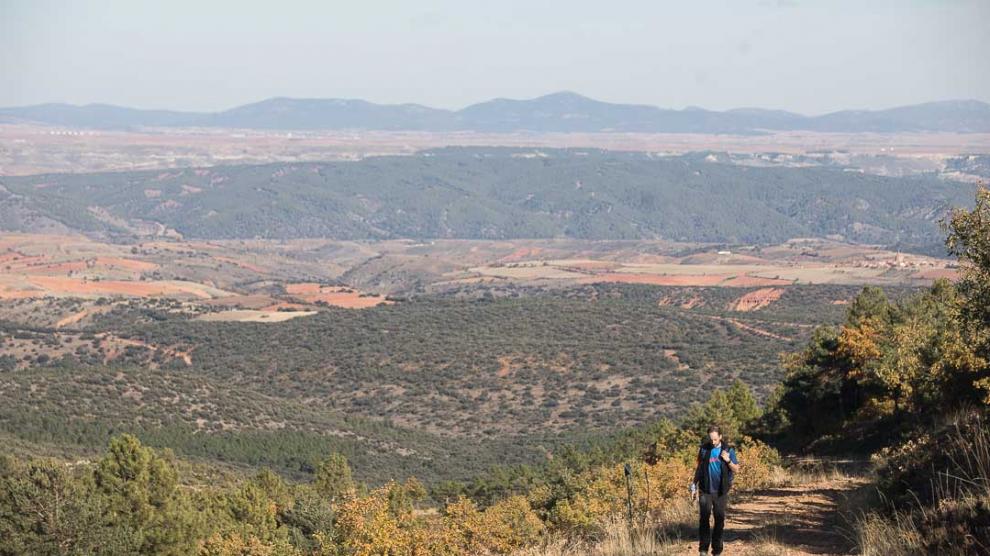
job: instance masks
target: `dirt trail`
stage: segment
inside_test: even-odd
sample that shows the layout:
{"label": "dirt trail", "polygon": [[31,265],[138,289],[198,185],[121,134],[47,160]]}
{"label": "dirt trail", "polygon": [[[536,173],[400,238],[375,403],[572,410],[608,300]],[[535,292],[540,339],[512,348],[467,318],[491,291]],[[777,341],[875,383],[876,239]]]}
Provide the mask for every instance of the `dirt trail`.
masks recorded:
{"label": "dirt trail", "polygon": [[[854,490],[866,484],[868,480],[855,476],[838,476],[796,486],[771,488],[731,499],[726,523],[724,556],[733,556],[750,554],[837,555],[853,553],[854,547],[850,541],[838,513],[839,503]],[[685,554],[698,554],[697,541],[685,545]],[[770,542],[775,550],[767,551]]]}

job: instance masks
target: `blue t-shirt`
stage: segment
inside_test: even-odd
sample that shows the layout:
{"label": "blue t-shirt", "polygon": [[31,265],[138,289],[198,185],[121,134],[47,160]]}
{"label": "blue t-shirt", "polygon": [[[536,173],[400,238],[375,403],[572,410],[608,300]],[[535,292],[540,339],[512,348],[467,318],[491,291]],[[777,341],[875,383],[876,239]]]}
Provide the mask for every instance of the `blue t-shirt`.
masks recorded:
{"label": "blue t-shirt", "polygon": [[[721,465],[720,460],[722,448],[721,445],[711,450],[709,458],[709,492],[713,494],[717,494],[721,481]],[[731,448],[729,450],[730,461],[736,464],[738,463],[736,459],[735,450]]]}

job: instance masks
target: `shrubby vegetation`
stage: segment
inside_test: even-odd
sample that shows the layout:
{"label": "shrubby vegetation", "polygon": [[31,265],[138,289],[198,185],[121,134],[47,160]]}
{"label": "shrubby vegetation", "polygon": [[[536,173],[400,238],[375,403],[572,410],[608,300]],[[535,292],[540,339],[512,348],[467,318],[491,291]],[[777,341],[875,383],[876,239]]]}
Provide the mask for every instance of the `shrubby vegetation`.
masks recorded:
{"label": "shrubby vegetation", "polygon": [[[670,501],[686,496],[700,434],[665,421],[626,433],[624,438],[594,451],[567,451],[538,468],[524,466],[493,470],[491,478],[480,477],[471,484],[439,484],[432,494],[415,478],[371,488],[355,481],[345,457],[332,453],[317,468],[313,482],[289,483],[265,468],[249,478],[209,484],[184,482],[171,450],[155,451],[130,435],[114,436],[101,460],[69,463],[43,458],[0,458],[0,555],[63,554],[344,555],[507,554],[559,533],[588,539],[603,535],[611,522],[631,505],[638,519],[661,520]],[[767,485],[779,456],[762,442],[739,436],[739,456],[748,468],[736,487],[743,490]],[[744,426],[741,415],[751,419],[755,401],[741,382],[709,402],[708,407],[728,403],[727,423],[737,429]],[[629,500],[622,462],[630,463],[635,487]],[[630,454],[653,440],[650,454]]]}
{"label": "shrubby vegetation", "polygon": [[[99,451],[115,433],[131,432],[149,446],[173,448],[180,457],[256,467],[269,466],[293,479],[311,476],[316,460],[328,452],[341,452],[353,463],[357,479],[379,484],[391,477],[413,475],[430,484],[444,479],[466,480],[497,464],[536,463],[565,444],[587,445],[606,441],[623,429],[681,415],[691,404],[706,401],[709,385],[727,385],[740,377],[762,400],[781,377],[776,354],[800,345],[810,328],[792,324],[788,314],[726,312],[726,294],[711,288],[688,291],[709,301],[705,307],[689,310],[657,302],[680,293],[679,289],[601,284],[572,290],[533,292],[519,298],[469,299],[427,296],[361,311],[330,308],[316,316],[277,324],[191,322],[180,315],[154,319],[123,304],[78,334],[88,346],[102,332],[191,354],[192,366],[136,345],[108,365],[99,354],[72,355],[0,374],[0,432],[30,443]],[[805,314],[820,314],[826,323],[832,300],[852,298],[855,287],[802,287],[793,298],[787,293],[780,301],[790,307],[805,303]],[[0,337],[30,337],[40,351],[73,333],[0,322]],[[757,335],[715,316],[727,316],[794,339],[786,340]],[[736,298],[749,290],[731,291]]]}
{"label": "shrubby vegetation", "polygon": [[[598,284],[569,290],[526,291],[524,297],[483,300],[422,296],[391,306],[360,311],[328,310],[325,316],[278,325],[191,323],[164,310],[162,318],[148,318],[140,305],[122,304],[79,334],[90,342],[104,331],[182,350],[192,348],[193,367],[173,359],[150,359],[150,350],[134,348],[109,365],[100,356],[59,358],[0,375],[0,439],[24,455],[46,454],[79,460],[95,458],[113,436],[128,431],[147,446],[172,449],[180,459],[239,472],[268,466],[288,480],[310,480],[327,453],[341,453],[353,466],[355,480],[378,486],[395,477],[415,476],[429,488],[432,501],[443,502],[463,494],[485,505],[504,495],[522,493],[549,452],[559,461],[568,446],[590,453],[607,451],[614,441],[633,445],[626,453],[634,459],[651,441],[617,432],[667,416],[680,418],[692,404],[706,401],[708,386],[697,381],[699,375],[718,385],[729,385],[736,376],[751,386],[757,398],[764,398],[778,379],[777,353],[797,346],[810,329],[789,324],[812,313],[831,323],[839,318],[832,300],[853,298],[857,287],[803,286],[781,298],[785,312],[728,313],[723,307],[748,290],[689,289],[613,284]],[[74,333],[0,322],[0,335],[32,337],[40,353],[50,349],[48,342]],[[796,339],[790,342],[755,335],[709,316],[729,316]],[[707,305],[688,310],[657,301],[682,294],[704,298]],[[502,357],[515,374],[498,377]],[[685,369],[663,351],[674,350]]]}
{"label": "shrubby vegetation", "polygon": [[[589,302],[538,297],[468,302],[435,297],[355,312],[333,307],[311,318],[291,320],[276,327],[246,323],[162,322],[128,331],[129,336],[151,344],[190,347],[196,372],[247,389],[264,382],[266,394],[287,398],[310,398],[311,402],[372,417],[396,418],[412,424],[474,435],[513,434],[525,429],[561,430],[575,426],[607,429],[641,423],[658,415],[673,416],[687,405],[706,397],[694,369],[710,369],[719,381],[742,377],[765,392],[776,380],[776,353],[789,347],[788,341],[754,335],[727,322],[717,321],[685,311],[620,298]],[[684,370],[663,350],[676,349],[679,360],[693,370]]]}
{"label": "shrubby vegetation", "polygon": [[861,547],[868,553],[886,554],[933,553],[981,553],[990,548],[990,441],[986,425],[990,412],[990,190],[979,191],[975,210],[956,210],[946,222],[948,249],[959,257],[963,274],[957,285],[941,280],[927,290],[892,303],[879,289],[866,288],[850,306],[843,325],[819,328],[806,348],[786,358],[787,375],[761,422],[765,437],[790,446],[808,446],[819,451],[858,450],[873,454],[884,509],[866,515],[860,524]]}
{"label": "shrubby vegetation", "polygon": [[293,478],[313,475],[319,460],[330,452],[340,452],[356,465],[359,479],[378,483],[398,475],[413,475],[431,483],[443,479],[466,479],[483,471],[498,461],[510,464],[537,461],[547,450],[566,442],[580,442],[582,434],[562,436],[535,432],[525,438],[511,437],[481,440],[441,435],[309,405],[296,400],[278,400],[248,389],[232,389],[217,381],[178,373],[128,367],[98,368],[75,367],[25,370],[4,375],[0,380],[5,402],[0,405],[0,433],[35,445],[33,452],[68,453],[87,458],[119,432],[130,432],[150,446],[171,448],[182,457],[240,467],[271,467]]}
{"label": "shrubby vegetation", "polygon": [[[112,333],[139,344],[119,354],[111,366],[103,363],[99,354],[71,354],[0,378],[0,389],[36,406],[46,405],[49,415],[111,415],[139,405],[144,425],[182,424],[215,432],[250,429],[313,430],[314,413],[340,414],[393,423],[400,427],[491,438],[524,435],[554,435],[582,430],[600,433],[678,415],[692,403],[705,400],[708,384],[725,384],[742,377],[762,399],[779,379],[777,355],[807,337],[808,327],[769,313],[730,313],[722,294],[712,289],[689,292],[709,299],[710,305],[696,311],[657,303],[675,292],[667,288],[597,286],[587,289],[483,300],[431,296],[361,311],[329,308],[315,316],[278,324],[195,322],[179,316],[154,321],[124,307],[104,315],[82,334]],[[798,303],[804,295],[808,307],[832,307],[831,300],[850,297],[852,289],[824,286],[822,291],[809,287],[784,303]],[[0,334],[36,334],[38,343],[57,336],[53,330],[29,331],[0,323]],[[780,336],[760,335],[718,317],[731,314],[732,318]],[[189,353],[192,366],[162,353],[170,351]],[[12,419],[31,419],[11,406]],[[61,378],[66,372],[77,378],[67,383]]]}

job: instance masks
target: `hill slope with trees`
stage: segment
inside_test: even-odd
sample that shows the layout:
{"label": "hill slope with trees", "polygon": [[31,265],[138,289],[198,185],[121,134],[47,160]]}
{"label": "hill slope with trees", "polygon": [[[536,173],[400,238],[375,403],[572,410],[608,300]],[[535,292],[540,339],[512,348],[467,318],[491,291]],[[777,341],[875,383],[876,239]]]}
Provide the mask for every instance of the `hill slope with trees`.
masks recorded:
{"label": "hill slope with trees", "polygon": [[691,242],[744,243],[778,243],[796,237],[840,236],[850,242],[879,244],[928,253],[944,253],[936,221],[955,206],[971,206],[973,186],[925,176],[890,178],[831,168],[748,167],[714,162],[717,157],[698,154],[670,157],[588,150],[531,150],[450,148],[404,156],[375,157],[353,162],[285,164],[219,167],[170,171],[43,175],[0,178],[0,225],[7,231],[34,231],[55,227],[117,235],[174,230],[188,238],[289,238],[318,237],[344,239],[418,238],[507,239],[517,238],[658,239]]}

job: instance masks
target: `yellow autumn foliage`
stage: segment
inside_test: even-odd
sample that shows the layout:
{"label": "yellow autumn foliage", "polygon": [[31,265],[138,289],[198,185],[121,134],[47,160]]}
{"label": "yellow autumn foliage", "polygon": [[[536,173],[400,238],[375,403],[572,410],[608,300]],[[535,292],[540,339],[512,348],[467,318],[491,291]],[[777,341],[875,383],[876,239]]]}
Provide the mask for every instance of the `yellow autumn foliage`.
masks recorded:
{"label": "yellow autumn foliage", "polygon": [[350,498],[338,507],[335,534],[333,538],[323,535],[316,536],[323,555],[339,556],[462,556],[478,554],[505,554],[538,541],[545,528],[544,523],[533,510],[528,500],[522,496],[512,496],[498,502],[482,511],[470,500],[462,497],[447,506],[443,515],[417,515],[409,509],[391,503],[397,485],[391,483],[366,495]]}
{"label": "yellow autumn foliage", "polygon": [[266,542],[252,535],[242,536],[236,533],[224,535],[217,533],[206,540],[199,552],[200,556],[300,556],[303,554],[285,541]]}
{"label": "yellow autumn foliage", "polygon": [[389,493],[393,484],[372,491],[368,496],[352,497],[346,500],[338,507],[336,525],[337,547],[331,544],[327,547],[336,552],[350,556],[378,556],[411,554],[408,544],[407,534],[400,525],[400,520],[411,516],[397,516],[391,510],[389,502]]}
{"label": "yellow autumn foliage", "polygon": [[744,491],[750,491],[767,487],[773,484],[776,469],[780,467],[781,461],[779,453],[773,448],[762,442],[755,440],[750,440],[743,446],[737,449],[737,457],[742,467],[739,472],[734,475],[733,490]]}
{"label": "yellow autumn foliage", "polygon": [[515,549],[535,543],[546,528],[543,523],[533,510],[528,500],[521,496],[510,496],[481,512],[471,500],[462,497],[447,506],[445,513],[445,524],[450,534],[463,554],[493,553],[502,554],[508,553]]}

